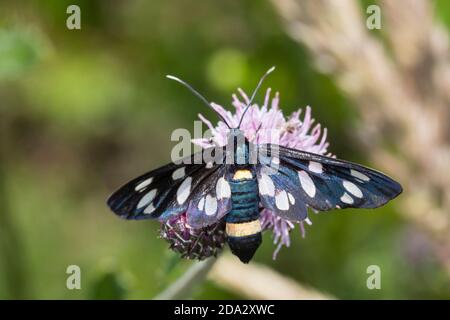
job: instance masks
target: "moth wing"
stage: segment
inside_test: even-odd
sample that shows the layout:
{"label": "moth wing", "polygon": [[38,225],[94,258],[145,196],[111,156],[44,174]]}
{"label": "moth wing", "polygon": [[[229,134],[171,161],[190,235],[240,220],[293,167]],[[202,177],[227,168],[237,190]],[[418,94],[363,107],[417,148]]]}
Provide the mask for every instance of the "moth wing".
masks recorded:
{"label": "moth wing", "polygon": [[259,195],[261,204],[264,208],[268,209],[277,215],[285,219],[292,221],[301,221],[307,219],[307,208],[304,202],[300,201],[301,195],[298,184],[292,172],[272,161],[272,158],[266,157],[260,157],[258,165],[256,167],[256,173],[258,184]]}
{"label": "moth wing", "polygon": [[264,145],[260,148],[267,154],[271,154],[271,149],[279,151],[268,157],[278,159],[281,174],[289,177],[298,186],[299,194],[299,200],[314,209],[322,211],[337,208],[375,208],[383,205],[400,194],[403,190],[400,184],[384,174],[369,168],[350,162],[336,159],[302,151],[278,146]]}
{"label": "moth wing", "polygon": [[[125,184],[115,192],[108,198],[107,203],[113,212],[122,218],[127,219],[153,219],[157,218],[163,222],[170,218],[186,211],[191,200],[195,198],[196,190],[201,190],[201,185],[207,178],[215,175],[215,172],[220,171],[223,162],[224,150],[213,147],[201,151],[174,163],[170,163],[157,169],[153,170],[138,177]],[[211,159],[211,156],[218,160],[206,162],[201,159]]]}
{"label": "moth wing", "polygon": [[202,183],[199,183],[193,191],[193,195],[190,200],[187,210],[187,221],[188,225],[194,228],[201,228],[213,224],[219,220],[231,210],[231,190],[228,182],[229,176],[229,166],[225,165],[221,165],[217,170],[203,179]]}

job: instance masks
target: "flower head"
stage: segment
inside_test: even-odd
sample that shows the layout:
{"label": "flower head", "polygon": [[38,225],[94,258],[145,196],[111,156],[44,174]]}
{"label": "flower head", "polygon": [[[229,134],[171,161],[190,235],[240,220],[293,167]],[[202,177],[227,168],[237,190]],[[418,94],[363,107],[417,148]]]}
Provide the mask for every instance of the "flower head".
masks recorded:
{"label": "flower head", "polygon": [[[323,155],[327,153],[328,144],[326,140],[327,130],[321,128],[320,124],[314,124],[314,120],[311,116],[311,108],[307,107],[301,119],[301,110],[296,111],[286,118],[279,107],[279,96],[277,92],[272,98],[270,89],[268,89],[262,106],[254,104],[250,107],[242,121],[240,128],[248,140],[256,144],[275,143],[287,147]],[[260,219],[262,230],[272,230],[274,242],[277,246],[273,256],[274,260],[281,247],[290,245],[290,233],[295,227],[296,223],[277,216],[272,211],[261,208]],[[242,90],[238,88],[239,96],[234,94],[232,103],[235,109],[234,113],[226,110],[220,105],[213,103],[211,105],[231,127],[237,127],[244,111],[250,99]],[[193,143],[205,148],[217,145],[224,146],[227,141],[228,126],[220,120],[216,127],[200,113],[199,117],[211,131],[212,139],[193,139]],[[303,221],[298,223],[303,237],[305,234]],[[186,222],[181,215],[180,221],[170,222],[170,225]],[[180,251],[186,252],[185,246],[178,241],[177,248],[184,248]],[[221,239],[226,240],[226,236],[221,234]],[[308,218],[304,222],[312,224]]]}
{"label": "flower head", "polygon": [[202,260],[212,256],[216,256],[222,249],[226,240],[225,227],[225,223],[221,221],[215,224],[199,229],[195,229],[188,226],[187,221],[186,214],[185,213],[172,218],[161,224],[160,235],[171,244],[169,248],[179,253],[184,258]]}

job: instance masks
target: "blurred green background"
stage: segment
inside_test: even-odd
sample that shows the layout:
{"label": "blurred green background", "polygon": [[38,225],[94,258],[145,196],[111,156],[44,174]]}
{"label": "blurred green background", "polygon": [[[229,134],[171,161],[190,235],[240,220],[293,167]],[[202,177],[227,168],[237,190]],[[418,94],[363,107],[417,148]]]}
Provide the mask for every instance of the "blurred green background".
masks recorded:
{"label": "blurred green background", "polygon": [[[185,89],[163,77],[167,74],[178,75],[192,84],[213,101],[226,106],[231,106],[231,94],[239,87],[251,91],[266,68],[276,64],[277,69],[264,85],[280,92],[282,107],[286,114],[311,104],[313,116],[329,130],[330,151],[340,158],[371,165],[356,142],[355,125],[359,118],[354,108],[330,78],[315,71],[305,50],[287,36],[272,5],[266,1],[143,1],[91,1],[0,1],[0,298],[48,299],[131,298],[146,299],[154,296],[184,272],[192,262],[179,260],[158,237],[158,223],[150,221],[128,222],[120,220],[109,211],[105,203],[107,196],[126,180],[169,161],[171,147],[170,134],[175,128],[191,129],[199,111],[215,122],[216,117]],[[292,247],[282,249],[276,261],[272,260],[273,245],[270,233],[264,235],[264,242],[254,259],[298,281],[340,298],[374,299],[393,298],[449,298],[449,279],[428,248],[428,240],[398,214],[395,202],[373,212],[354,210],[315,215],[304,240],[297,229],[291,235]],[[244,298],[207,281],[195,291],[194,298]],[[66,267],[73,264],[81,266],[82,290],[66,289]],[[81,30],[66,29],[66,6],[77,3],[81,8]],[[374,263],[382,268],[382,290],[368,290],[366,268]],[[450,9],[447,1],[437,1],[439,18],[450,28]],[[262,92],[257,99],[262,102]]]}

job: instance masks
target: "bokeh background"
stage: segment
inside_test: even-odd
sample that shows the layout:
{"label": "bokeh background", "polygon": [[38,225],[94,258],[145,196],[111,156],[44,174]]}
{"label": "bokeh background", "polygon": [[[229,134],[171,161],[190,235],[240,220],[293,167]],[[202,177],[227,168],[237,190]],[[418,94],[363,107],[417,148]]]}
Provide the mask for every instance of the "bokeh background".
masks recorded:
{"label": "bokeh background", "polygon": [[[273,245],[270,232],[264,235],[263,245],[243,272],[250,274],[255,266],[267,266],[270,272],[286,278],[295,286],[309,288],[339,299],[388,299],[450,299],[449,196],[449,133],[450,51],[448,45],[450,26],[450,2],[444,0],[360,1],[341,0],[173,1],[95,1],[0,1],[0,298],[45,299],[151,299],[178,278],[194,263],[180,260],[158,236],[158,222],[149,221],[129,222],[116,218],[104,204],[108,195],[126,180],[169,161],[171,148],[170,133],[177,128],[192,129],[199,111],[215,122],[216,117],[185,89],[163,77],[173,73],[190,82],[213,101],[228,107],[237,88],[252,91],[262,73],[274,64],[278,68],[263,85],[281,93],[281,105],[286,114],[310,104],[315,119],[329,130],[330,153],[383,170],[404,184],[404,195],[380,209],[335,211],[311,216],[314,225],[307,227],[305,240],[297,229],[291,233],[292,244],[272,260]],[[260,293],[240,289],[228,276],[218,282],[214,275],[198,283],[191,298],[258,298]],[[367,5],[379,4],[383,13],[381,30],[366,29]],[[66,267],[79,264],[82,274],[82,290],[66,289]],[[81,9],[81,30],[66,29],[66,7],[77,3]],[[367,290],[367,266],[378,265],[382,271],[381,290]],[[262,290],[276,299],[275,285],[262,281]],[[263,89],[256,99],[262,102]]]}

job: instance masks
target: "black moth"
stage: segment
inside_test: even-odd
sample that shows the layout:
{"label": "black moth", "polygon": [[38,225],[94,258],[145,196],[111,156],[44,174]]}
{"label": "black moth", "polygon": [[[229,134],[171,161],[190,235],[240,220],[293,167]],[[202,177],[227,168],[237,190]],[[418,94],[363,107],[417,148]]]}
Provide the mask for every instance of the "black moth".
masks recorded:
{"label": "black moth", "polygon": [[[230,128],[227,146],[208,149],[175,163],[171,163],[132,180],[111,195],[107,203],[113,212],[125,219],[158,219],[163,222],[177,215],[187,212],[187,224],[193,228],[202,228],[223,220],[230,249],[243,263],[249,263],[262,241],[259,217],[261,208],[270,209],[274,214],[291,221],[302,221],[307,219],[307,207],[321,211],[348,208],[375,208],[383,205],[401,193],[402,189],[401,185],[392,179],[381,173],[354,163],[275,145],[255,145],[249,142],[239,128],[241,124],[236,128]],[[271,68],[260,80],[241,118],[241,122],[263,80],[275,68]],[[210,107],[210,103],[189,85],[178,78],[167,76],[186,86]]]}

